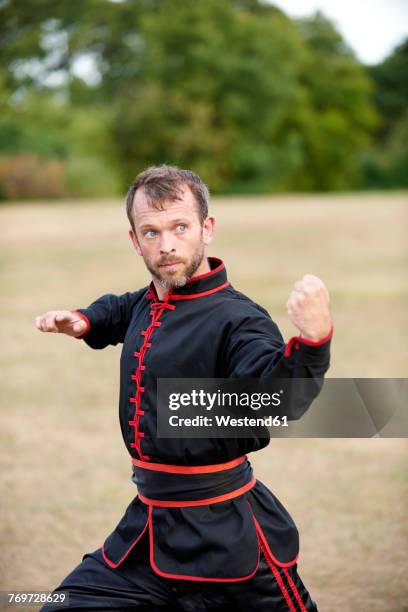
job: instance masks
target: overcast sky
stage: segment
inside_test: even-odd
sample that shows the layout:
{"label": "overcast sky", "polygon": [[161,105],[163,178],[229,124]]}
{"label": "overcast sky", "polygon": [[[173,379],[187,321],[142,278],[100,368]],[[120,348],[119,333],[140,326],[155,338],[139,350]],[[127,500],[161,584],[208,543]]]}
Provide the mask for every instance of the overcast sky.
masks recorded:
{"label": "overcast sky", "polygon": [[361,61],[367,64],[377,63],[386,57],[408,34],[408,0],[269,0],[291,17],[301,17],[310,15],[318,9],[335,23],[337,29],[342,35]]}

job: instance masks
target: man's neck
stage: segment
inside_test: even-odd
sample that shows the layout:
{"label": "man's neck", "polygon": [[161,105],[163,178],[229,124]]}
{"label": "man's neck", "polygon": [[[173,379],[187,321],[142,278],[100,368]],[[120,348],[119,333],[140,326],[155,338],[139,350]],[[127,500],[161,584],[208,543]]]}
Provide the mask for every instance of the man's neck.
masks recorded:
{"label": "man's neck", "polygon": [[[206,273],[212,271],[209,264],[208,257],[204,257],[200,265],[194,274],[194,276],[198,276]],[[153,278],[153,283],[155,287],[159,300],[163,300],[168,293],[168,289],[163,288],[155,278]]]}

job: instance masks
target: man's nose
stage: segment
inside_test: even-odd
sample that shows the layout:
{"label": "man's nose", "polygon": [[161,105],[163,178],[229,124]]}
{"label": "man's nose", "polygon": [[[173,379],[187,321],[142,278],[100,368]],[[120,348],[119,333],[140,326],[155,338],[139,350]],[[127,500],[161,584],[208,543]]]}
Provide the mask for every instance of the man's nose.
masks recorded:
{"label": "man's nose", "polygon": [[168,232],[163,232],[161,235],[160,248],[160,252],[163,254],[173,252],[175,251],[174,241],[171,235],[172,234],[166,233]]}

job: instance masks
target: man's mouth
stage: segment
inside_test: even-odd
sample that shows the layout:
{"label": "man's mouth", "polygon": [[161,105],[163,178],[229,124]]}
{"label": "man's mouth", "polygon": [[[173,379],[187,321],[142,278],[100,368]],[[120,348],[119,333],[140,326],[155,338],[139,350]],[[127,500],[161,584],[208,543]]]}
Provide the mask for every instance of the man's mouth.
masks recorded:
{"label": "man's mouth", "polygon": [[175,262],[167,262],[159,265],[160,268],[170,269],[180,264],[182,262],[178,261],[173,261]]}

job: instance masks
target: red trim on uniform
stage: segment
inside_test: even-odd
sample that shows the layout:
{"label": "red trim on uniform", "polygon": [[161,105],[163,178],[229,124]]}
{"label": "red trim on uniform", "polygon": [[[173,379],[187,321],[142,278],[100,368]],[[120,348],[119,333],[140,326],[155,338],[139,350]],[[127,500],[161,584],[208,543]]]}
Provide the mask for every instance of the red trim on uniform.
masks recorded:
{"label": "red trim on uniform", "polygon": [[135,373],[131,375],[131,379],[136,382],[135,396],[128,400],[135,405],[134,415],[132,421],[128,421],[129,424],[133,423],[134,430],[134,442],[129,445],[136,450],[141,461],[148,461],[151,457],[143,454],[140,440],[145,436],[144,432],[139,432],[139,421],[141,416],[144,416],[144,412],[141,408],[141,394],[146,390],[141,384],[141,374],[145,369],[143,362],[146,352],[153,344],[149,341],[155,329],[159,328],[158,320],[162,315],[165,309],[173,310],[177,307],[170,304],[166,301],[162,302],[157,301],[151,290],[146,296],[146,298],[155,300],[150,312],[151,318],[151,324],[140,333],[144,337],[144,341],[138,351],[134,352],[134,356],[139,359],[139,363]]}
{"label": "red trim on uniform", "polygon": [[281,562],[275,557],[271,551],[265,536],[260,525],[255,516],[250,503],[248,500],[248,504],[250,505],[253,518],[258,535],[263,546],[264,546],[271,561],[272,562],[282,568],[289,567],[293,565],[298,561],[299,555],[297,554],[294,559],[286,563]]}
{"label": "red trim on uniform", "polygon": [[150,556],[150,563],[153,570],[157,574],[162,577],[181,580],[187,580],[205,582],[240,582],[252,578],[256,573],[258,569],[260,560],[260,549],[258,545],[258,559],[254,570],[249,575],[236,578],[221,578],[213,577],[215,578],[175,574],[164,572],[157,567],[154,558],[154,543],[153,530],[152,507],[150,505],[148,514],[149,530]]}
{"label": "red trim on uniform", "polygon": [[[141,384],[141,372],[146,369],[143,363],[146,352],[152,345],[150,341],[153,331],[161,326],[159,320],[165,309],[174,310],[176,306],[168,302],[171,300],[180,300],[198,298],[213,294],[223,289],[229,285],[228,280],[217,287],[209,290],[193,294],[173,294],[171,288],[168,292],[163,301],[159,301],[156,289],[152,280],[145,296],[148,300],[153,300],[150,313],[151,317],[151,323],[146,329],[141,331],[141,335],[144,340],[139,350],[134,352],[134,356],[140,361],[134,374],[130,378],[136,382],[136,389],[134,398],[130,398],[130,402],[135,403],[135,409],[133,419],[127,423],[131,424],[134,423],[135,434],[134,441],[130,444],[131,448],[135,448],[140,461],[143,462],[151,458],[147,455],[142,454],[140,439],[145,435],[139,431],[139,420],[143,413],[140,408],[141,400],[141,395],[144,391],[144,387]],[[216,258],[209,258],[209,260],[218,264],[215,268],[204,274],[191,278],[187,284],[211,276],[215,275],[225,267],[222,261]]]}
{"label": "red trim on uniform", "polygon": [[77,339],[83,339],[85,335],[89,332],[91,325],[89,320],[87,316],[81,312],[76,310],[70,311],[70,312],[74,314],[75,314],[84,320],[87,326],[86,330],[84,332],[81,336],[73,336]]}
{"label": "red trim on uniform", "polygon": [[296,612],[296,609],[286,588],[276,565],[280,566],[284,572],[286,572],[285,568],[295,563],[298,558],[298,554],[293,561],[285,564],[278,561],[271,552],[265,537],[259,524],[253,513],[249,500],[248,502],[250,507],[258,536],[259,545],[272,572],[280,588],[290,612]]}
{"label": "red trim on uniform", "polygon": [[286,588],[283,581],[278,569],[273,563],[269,557],[267,553],[261,540],[260,541],[260,546],[268,564],[274,576],[274,577],[280,588],[290,612],[296,612],[296,609]]}
{"label": "red trim on uniform", "polygon": [[117,563],[112,562],[107,556],[104,549],[104,543],[102,546],[102,550],[101,548],[103,558],[105,561],[109,566],[110,567],[114,569],[118,567],[121,564],[131,551],[143,535],[145,532],[149,524],[149,520],[147,517],[146,523],[142,531],[137,538],[131,545],[127,550],[126,552]]}
{"label": "red trim on uniform", "polygon": [[299,593],[289,573],[286,568],[283,568],[283,571],[290,586],[297,602],[301,611],[302,612],[307,612]]}
{"label": "red trim on uniform", "polygon": [[200,298],[217,292],[225,288],[230,285],[229,281],[225,282],[219,286],[209,290],[202,292],[194,294],[174,294],[168,299],[174,300],[178,300],[191,299]]}
{"label": "red trim on uniform", "polygon": [[146,299],[151,299],[155,302],[154,303],[153,305],[158,307],[159,306],[168,301],[171,297],[172,293],[172,289],[169,289],[169,290],[165,297],[163,301],[160,301],[153,281],[151,281],[146,295]]}
{"label": "red trim on uniform", "polygon": [[255,476],[252,480],[245,485],[228,493],[210,498],[189,501],[157,500],[148,498],[138,493],[138,496],[142,502],[152,507],[192,507],[218,503],[232,499],[241,495],[252,489],[256,482]]}
{"label": "red trim on uniform", "polygon": [[155,303],[158,302],[158,299],[155,292],[155,288],[153,282],[154,281],[152,281],[149,286],[149,289],[145,297],[147,299],[153,299]]}
{"label": "red trim on uniform", "polygon": [[185,466],[148,462],[141,461],[132,457],[132,464],[138,467],[149,470],[160,472],[186,474],[191,474],[212,473],[226,470],[237,466],[244,462],[247,456],[242,456],[227,462],[219,464],[192,466]]}
{"label": "red trim on uniform", "polygon": [[219,258],[211,257],[210,256],[209,260],[216,262],[218,262],[218,266],[215,268],[205,273],[193,277],[186,283],[187,285],[199,280],[206,278],[210,276],[214,275],[224,269],[225,267],[224,263]]}
{"label": "red trim on uniform", "polygon": [[[171,289],[164,298],[165,301],[174,299],[178,300],[183,299],[190,299],[203,297],[209,295],[227,287],[230,283],[228,281],[208,291],[200,292],[192,294],[173,294]],[[188,280],[185,286],[187,286],[199,280],[215,275],[225,268],[224,263],[219,258],[211,257],[208,259],[218,263],[217,267],[203,274],[195,276]],[[156,289],[152,280],[146,295],[146,299],[152,298],[157,304],[161,304],[158,298]]]}
{"label": "red trim on uniform", "polygon": [[[292,337],[289,341],[285,348],[284,355],[285,357],[289,357],[291,353],[292,348],[294,344],[299,342],[305,344],[309,346],[319,346],[325,343],[332,338],[333,334],[334,326],[332,325],[330,330],[328,334],[322,339],[318,341],[313,341],[303,337],[299,336]],[[295,348],[299,348],[297,345]]]}

